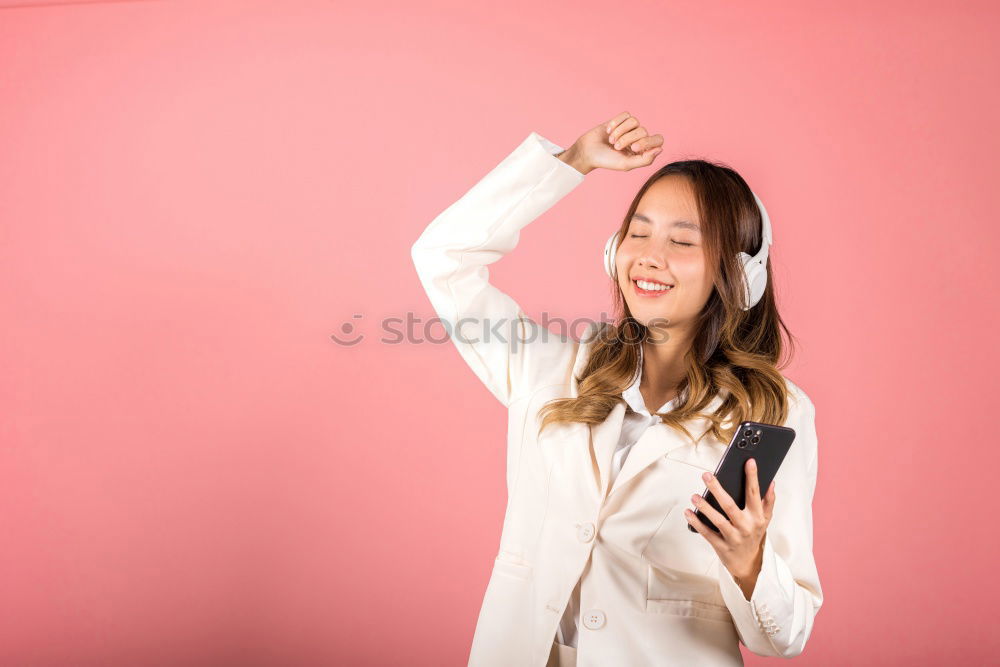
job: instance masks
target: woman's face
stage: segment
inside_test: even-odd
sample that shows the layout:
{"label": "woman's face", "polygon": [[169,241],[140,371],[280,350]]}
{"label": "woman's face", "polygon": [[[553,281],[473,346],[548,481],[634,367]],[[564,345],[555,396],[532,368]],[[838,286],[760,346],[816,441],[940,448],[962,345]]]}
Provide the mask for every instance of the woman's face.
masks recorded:
{"label": "woman's face", "polygon": [[[694,190],[683,175],[669,175],[657,180],[643,195],[630,222],[625,238],[620,242],[615,259],[620,289],[634,318],[642,324],[656,328],[681,326],[694,321],[712,294],[713,278],[707,269],[699,218]],[[660,285],[672,285],[664,291]],[[648,285],[642,279],[651,281],[655,285]]]}

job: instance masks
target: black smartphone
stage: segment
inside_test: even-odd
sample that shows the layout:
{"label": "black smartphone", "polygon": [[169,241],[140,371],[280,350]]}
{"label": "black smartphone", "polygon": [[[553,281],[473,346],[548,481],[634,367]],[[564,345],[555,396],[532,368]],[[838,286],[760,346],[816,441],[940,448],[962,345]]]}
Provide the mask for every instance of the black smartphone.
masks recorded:
{"label": "black smartphone", "polygon": [[[789,449],[795,437],[794,429],[782,426],[746,421],[741,423],[723,455],[714,473],[721,486],[733,499],[741,509],[745,509],[746,492],[745,473],[746,461],[751,458],[755,459],[761,498],[765,495]],[[715,510],[728,517],[707,486],[701,495]],[[719,529],[698,509],[694,515],[718,534]],[[699,532],[689,523],[687,528],[694,533]]]}

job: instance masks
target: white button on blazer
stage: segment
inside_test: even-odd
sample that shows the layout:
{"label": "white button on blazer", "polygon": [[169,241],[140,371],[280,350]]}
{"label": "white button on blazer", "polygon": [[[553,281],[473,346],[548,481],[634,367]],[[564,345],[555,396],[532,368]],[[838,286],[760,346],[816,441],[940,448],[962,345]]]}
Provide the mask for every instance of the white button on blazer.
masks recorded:
{"label": "white button on blazer", "polygon": [[[576,378],[588,358],[590,338],[602,324],[593,323],[579,342],[568,336],[542,335],[511,297],[490,284],[488,266],[516,248],[520,231],[584,181],[584,175],[554,156],[561,148],[533,131],[497,166],[431,222],[410,250],[420,281],[462,358],[508,411],[507,458],[507,507],[498,551],[480,610],[468,663],[472,667],[544,667],[565,611],[579,583],[578,667],[743,665],[739,643],[760,656],[794,657],[804,650],[823,598],[812,550],[812,504],[818,465],[814,406],[804,391],[785,377],[790,399],[786,425],[796,430],[795,440],[775,478],[777,501],[764,541],[763,566],[749,601],[702,535],[688,531],[684,513],[692,494],[704,491],[703,471],[714,471],[726,445],[707,434],[696,443],[660,422],[643,430],[613,477],[614,459],[625,421],[626,402],[618,403],[601,425],[551,424],[537,437],[539,410],[547,400],[578,395]],[[486,321],[515,323],[522,342],[486,333]],[[685,424],[696,436],[706,432],[709,423],[701,417]],[[725,397],[718,394],[704,411],[712,413]]]}
{"label": "white button on blazer", "polygon": [[[646,429],[661,421],[659,417],[651,414],[646,408],[640,389],[642,375],[643,349],[639,346],[639,358],[634,382],[621,394],[629,408],[626,412],[621,431],[612,460],[609,483],[613,485],[631,448]],[[582,581],[578,581],[565,610],[556,635],[556,640],[561,644],[575,648],[577,644],[579,611],[579,599]],[[662,405],[657,412],[663,413],[671,410],[678,399],[674,398]],[[587,522],[589,540],[593,535],[593,524]]]}

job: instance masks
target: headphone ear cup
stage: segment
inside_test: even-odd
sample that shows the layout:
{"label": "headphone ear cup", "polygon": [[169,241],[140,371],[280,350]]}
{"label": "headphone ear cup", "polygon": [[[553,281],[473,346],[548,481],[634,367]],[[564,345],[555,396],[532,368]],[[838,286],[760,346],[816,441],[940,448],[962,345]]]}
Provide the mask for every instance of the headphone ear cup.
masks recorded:
{"label": "headphone ear cup", "polygon": [[616,230],[611,236],[606,243],[604,251],[604,267],[605,271],[610,278],[615,279],[615,258],[617,249],[618,233]]}
{"label": "headphone ear cup", "polygon": [[754,261],[752,256],[744,252],[738,254],[743,269],[744,285],[744,297],[743,310],[748,310],[757,304],[764,294],[767,283],[766,266],[759,261]]}

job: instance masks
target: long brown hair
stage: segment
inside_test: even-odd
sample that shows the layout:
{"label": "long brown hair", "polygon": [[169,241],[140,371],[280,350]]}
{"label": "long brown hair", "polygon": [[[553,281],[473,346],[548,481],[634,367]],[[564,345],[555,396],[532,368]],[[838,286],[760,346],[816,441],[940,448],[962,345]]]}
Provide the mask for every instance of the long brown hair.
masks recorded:
{"label": "long brown hair", "polygon": [[[694,437],[683,425],[689,418],[701,416],[710,420],[707,432],[720,441],[728,442],[739,422],[746,420],[782,425],[789,413],[785,381],[779,371],[791,358],[780,359],[795,339],[777,312],[770,258],[766,264],[768,280],[764,294],[755,306],[745,311],[741,309],[744,279],[738,256],[740,250],[754,256],[762,243],[761,215],[749,186],[735,170],[724,164],[695,159],[671,162],[658,170],[639,188],[621,224],[618,239],[624,239],[632,217],[644,193],[659,179],[675,173],[686,177],[694,189],[701,223],[707,267],[714,275],[714,288],[698,318],[692,343],[685,354],[686,376],[679,386],[675,409],[659,414],[665,425],[682,431],[693,441]],[[571,422],[602,423],[618,402],[623,401],[622,392],[637,378],[642,342],[649,334],[648,328],[633,318],[617,280],[611,282],[616,323],[605,323],[590,340],[590,355],[577,378],[578,397],[549,400],[541,409],[542,422],[539,433],[549,424]],[[719,394],[724,398],[713,414],[700,413]],[[783,344],[782,331],[790,345]]]}

